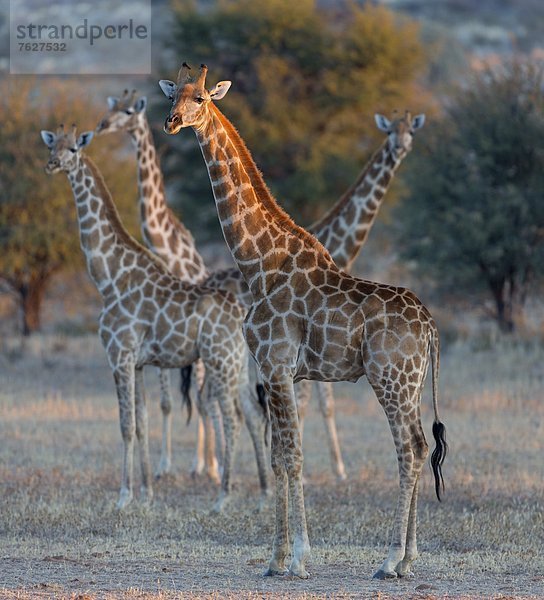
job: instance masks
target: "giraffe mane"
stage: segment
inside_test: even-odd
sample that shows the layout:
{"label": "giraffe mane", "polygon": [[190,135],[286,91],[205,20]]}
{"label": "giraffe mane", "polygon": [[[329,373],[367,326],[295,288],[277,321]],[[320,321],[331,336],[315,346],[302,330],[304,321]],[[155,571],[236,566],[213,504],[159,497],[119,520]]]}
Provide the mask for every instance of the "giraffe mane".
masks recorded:
{"label": "giraffe mane", "polygon": [[252,185],[256,192],[265,210],[271,214],[278,225],[299,238],[304,240],[310,247],[325,255],[328,260],[333,261],[329,253],[321,243],[310,233],[303,228],[297,225],[281,206],[277,203],[265,182],[263,177],[245,143],[239,133],[231,122],[221,112],[212,101],[211,106],[213,111],[225,129],[238,154]]}
{"label": "giraffe mane", "polygon": [[103,199],[107,217],[120,239],[120,241],[136,252],[145,254],[155,265],[159,269],[164,273],[170,273],[163,261],[129,234],[122,222],[120,218],[119,213],[108,188],[101,173],[95,163],[87,156],[82,156],[82,160],[92,173],[95,183],[98,192]]}
{"label": "giraffe mane", "polygon": [[373,154],[356,180],[344,193],[340,198],[325,214],[322,218],[308,227],[309,230],[312,231],[329,224],[339,215],[350,201],[355,191],[359,186],[370,170],[376,158],[383,150],[387,142],[387,138],[382,145]]}

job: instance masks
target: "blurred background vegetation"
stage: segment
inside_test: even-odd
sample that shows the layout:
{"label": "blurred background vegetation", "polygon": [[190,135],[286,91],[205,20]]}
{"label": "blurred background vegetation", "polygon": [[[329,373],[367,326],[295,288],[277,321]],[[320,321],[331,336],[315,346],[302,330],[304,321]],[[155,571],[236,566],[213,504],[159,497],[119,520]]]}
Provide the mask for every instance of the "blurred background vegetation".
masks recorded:
{"label": "blurred background vegetation", "polygon": [[[352,182],[383,139],[372,118],[377,111],[389,116],[394,109],[427,114],[427,122],[414,141],[414,150],[400,168],[374,230],[355,268],[357,275],[412,287],[437,314],[441,330],[462,330],[466,323],[493,323],[506,332],[517,328],[542,333],[544,315],[539,300],[542,290],[544,215],[542,199],[544,155],[541,49],[538,31],[544,19],[544,7],[535,0],[437,3],[432,0],[374,2],[290,0],[160,0],[153,3],[153,74],[149,77],[16,77],[7,75],[0,45],[0,123],[0,280],[4,294],[0,312],[2,330],[31,332],[43,326],[58,327],[70,321],[74,331],[96,327],[97,296],[84,277],[71,191],[65,177],[47,177],[43,171],[48,152],[39,137],[39,129],[55,129],[60,122],[76,122],[80,130],[93,129],[106,109],[106,97],[133,86],[148,95],[150,116],[165,173],[169,204],[192,230],[202,253],[220,265],[226,254],[201,153],[190,131],[171,137],[161,132],[168,105],[156,83],[159,78],[174,78],[181,61],[209,64],[209,84],[230,78],[234,85],[220,106],[242,134],[275,195],[297,222],[306,226],[331,206]],[[138,237],[135,154],[126,135],[95,139],[89,150],[103,172],[128,228]],[[537,318],[527,319],[527,304]]]}

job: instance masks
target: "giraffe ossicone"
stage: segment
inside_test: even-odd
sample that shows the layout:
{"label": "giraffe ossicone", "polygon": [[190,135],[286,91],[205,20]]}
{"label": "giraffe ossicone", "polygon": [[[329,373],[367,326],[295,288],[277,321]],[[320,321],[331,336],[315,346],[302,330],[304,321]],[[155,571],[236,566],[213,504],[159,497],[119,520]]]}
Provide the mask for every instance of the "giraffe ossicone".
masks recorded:
{"label": "giraffe ossicone", "polygon": [[420,416],[421,394],[430,359],[432,370],[435,450],[431,459],[438,491],[441,478],[441,468],[446,449],[444,428],[439,419],[437,399],[439,344],[437,329],[430,313],[413,293],[405,289],[355,278],[339,269],[328,252],[317,239],[294,223],[274,200],[239,133],[212,101],[212,93],[205,89],[206,66],[202,65],[197,77],[193,78],[181,69],[177,83],[162,80],[160,86],[173,103],[164,125],[165,133],[174,134],[189,126],[195,131],[208,172],[223,233],[232,255],[253,295],[253,304],[245,320],[244,333],[250,349],[260,368],[269,401],[272,429],[272,464],[276,480],[276,529],[273,551],[267,574],[283,573],[289,550],[289,509],[294,527],[293,551],[289,571],[302,579],[308,576],[305,566],[310,550],[307,531],[302,480],[302,451],[293,382],[303,379],[355,381],[365,374],[387,416],[395,444],[399,466],[400,488],[388,556],[376,574],[380,578],[406,576],[417,555],[416,528],[418,482],[428,451]]}

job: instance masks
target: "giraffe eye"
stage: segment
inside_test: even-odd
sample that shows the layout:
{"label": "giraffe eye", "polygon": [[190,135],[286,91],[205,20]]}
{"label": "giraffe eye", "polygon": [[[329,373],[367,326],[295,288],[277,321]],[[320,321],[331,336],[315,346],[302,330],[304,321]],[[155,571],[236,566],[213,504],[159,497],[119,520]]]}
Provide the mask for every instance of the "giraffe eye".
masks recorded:
{"label": "giraffe eye", "polygon": [[69,149],[71,153],[75,153],[77,152],[77,148],[69,148]]}
{"label": "giraffe eye", "polygon": [[204,98],[200,97],[198,97],[197,96],[196,101],[198,104],[202,104],[204,102]]}
{"label": "giraffe eye", "polygon": [[129,109],[125,110],[125,112],[124,110],[125,114],[129,115],[133,114],[133,110]]}

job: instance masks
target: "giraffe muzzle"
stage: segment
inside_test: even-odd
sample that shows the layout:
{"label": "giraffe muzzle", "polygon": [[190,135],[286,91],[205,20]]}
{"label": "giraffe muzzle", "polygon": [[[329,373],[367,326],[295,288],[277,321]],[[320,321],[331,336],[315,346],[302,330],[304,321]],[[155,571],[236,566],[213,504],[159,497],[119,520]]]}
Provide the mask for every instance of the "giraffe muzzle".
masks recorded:
{"label": "giraffe muzzle", "polygon": [[46,174],[50,175],[55,173],[59,171],[60,169],[60,164],[58,160],[52,160],[54,161],[49,161],[46,165],[44,169],[46,173]]}
{"label": "giraffe muzzle", "polygon": [[182,125],[182,121],[179,116],[175,115],[169,115],[166,119],[164,125],[164,129],[165,133],[170,134],[175,134],[181,129]]}

